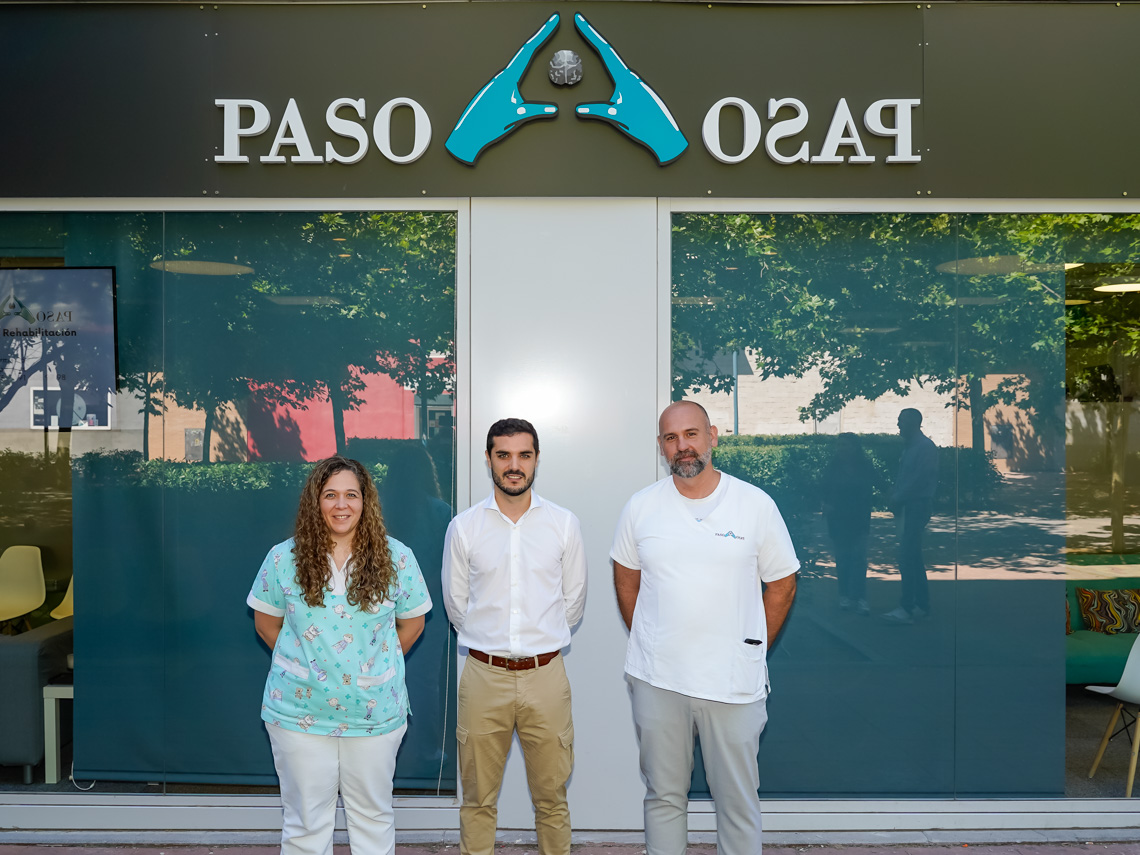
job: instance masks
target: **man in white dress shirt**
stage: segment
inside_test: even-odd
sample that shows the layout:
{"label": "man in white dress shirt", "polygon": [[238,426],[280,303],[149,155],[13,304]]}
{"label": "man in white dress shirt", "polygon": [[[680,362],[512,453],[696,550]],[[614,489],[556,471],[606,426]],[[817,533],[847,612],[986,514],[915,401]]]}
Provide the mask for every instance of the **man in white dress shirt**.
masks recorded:
{"label": "man in white dress shirt", "polygon": [[492,855],[497,825],[497,800],[513,732],[518,731],[535,815],[539,855],[569,855],[571,828],[565,788],[573,765],[573,731],[570,689],[560,651],[570,643],[570,628],[582,619],[587,585],[587,569],[579,522],[573,513],[538,496],[532,488],[539,455],[538,434],[528,421],[513,418],[497,421],[488,432],[486,451],[494,486],[490,497],[455,517],[446,534],[442,572],[444,608],[468,652],[458,691],[457,735],[462,797],[460,812],[460,855]]}
{"label": "man in white dress shirt", "polygon": [[699,734],[707,778],[716,808],[718,854],[723,855],[758,855],[762,847],[757,758],[759,739],[767,720],[767,647],[780,630],[793,601],[799,564],[785,525],[772,499],[758,488],[711,467],[711,456],[718,437],[703,407],[693,402],[676,402],[665,409],[660,418],[658,444],[672,474],[634,495],[621,514],[611,554],[619,609],[630,633],[625,669],[632,689],[633,714],[646,790],[644,817],[647,855],[684,855],[687,841],[687,797],[693,764],[694,734]]}

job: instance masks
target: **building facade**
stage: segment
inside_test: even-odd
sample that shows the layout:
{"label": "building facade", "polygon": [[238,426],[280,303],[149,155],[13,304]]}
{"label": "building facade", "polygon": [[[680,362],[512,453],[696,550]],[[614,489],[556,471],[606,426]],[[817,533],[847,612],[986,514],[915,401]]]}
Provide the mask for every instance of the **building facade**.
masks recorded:
{"label": "building facade", "polygon": [[[90,831],[272,833],[280,818],[269,748],[256,710],[270,654],[257,642],[244,598],[265,550],[288,536],[306,464],[339,450],[374,467],[391,529],[417,554],[437,604],[407,665],[414,718],[397,767],[397,828],[439,838],[458,829],[453,703],[461,661],[437,595],[443,527],[491,489],[481,450],[488,425],[508,414],[531,419],[543,440],[537,488],[580,516],[590,559],[590,601],[566,657],[575,702],[576,762],[569,795],[575,830],[604,836],[641,830],[641,786],[608,550],[625,499],[664,473],[654,442],[657,413],[672,398],[702,400],[722,434],[717,465],[770,491],[787,519],[803,566],[796,608],[770,657],[773,691],[759,765],[768,829],[777,831],[1131,828],[1127,744],[1113,739],[1092,781],[1086,774],[1115,703],[1083,688],[1119,679],[1136,626],[1098,633],[1077,590],[1138,589],[1134,409],[1140,250],[1140,86],[1131,67],[1140,11],[1137,3],[754,4],[750,3],[527,3],[9,4],[0,7],[0,60],[9,132],[0,139],[0,288],[5,366],[0,385],[1,544],[40,547],[49,599],[6,630],[62,635],[74,661],[20,684],[31,710],[61,709],[55,733],[25,715],[0,752],[0,836]],[[901,588],[892,489],[899,475],[898,411],[913,406],[940,450],[938,491],[924,543],[930,619],[903,626],[886,623]],[[869,533],[855,597],[837,560],[834,508],[852,485],[836,477],[837,434],[855,434],[866,461]],[[523,768],[512,753],[499,808],[503,829],[533,827]],[[693,831],[715,828],[699,762],[690,807]],[[74,617],[48,615],[69,594]]]}

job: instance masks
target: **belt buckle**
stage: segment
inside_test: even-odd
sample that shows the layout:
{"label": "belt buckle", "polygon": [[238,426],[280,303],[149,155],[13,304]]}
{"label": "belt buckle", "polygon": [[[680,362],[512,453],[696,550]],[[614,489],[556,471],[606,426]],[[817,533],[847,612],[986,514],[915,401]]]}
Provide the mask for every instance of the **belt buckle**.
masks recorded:
{"label": "belt buckle", "polygon": [[527,656],[525,657],[507,657],[507,666],[508,670],[527,670],[527,667],[520,667],[520,663],[533,663],[530,668],[538,668],[538,656]]}

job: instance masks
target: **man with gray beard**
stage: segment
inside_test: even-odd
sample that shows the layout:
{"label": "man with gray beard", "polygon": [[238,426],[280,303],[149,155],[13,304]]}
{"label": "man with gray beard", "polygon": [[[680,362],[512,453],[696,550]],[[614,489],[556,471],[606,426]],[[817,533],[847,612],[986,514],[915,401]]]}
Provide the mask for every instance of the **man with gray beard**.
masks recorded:
{"label": "man with gray beard", "polygon": [[693,764],[694,735],[698,733],[717,816],[718,852],[722,855],[758,855],[762,849],[757,746],[767,720],[767,648],[781,628],[794,599],[798,562],[783,519],[770,497],[760,489],[715,469],[710,463],[718,435],[703,407],[691,401],[668,405],[659,418],[658,446],[672,474],[634,495],[623,510],[611,552],[619,610],[630,632],[625,668],[632,691],[633,714],[646,790],[644,817],[647,855],[684,855],[687,842],[687,796]]}

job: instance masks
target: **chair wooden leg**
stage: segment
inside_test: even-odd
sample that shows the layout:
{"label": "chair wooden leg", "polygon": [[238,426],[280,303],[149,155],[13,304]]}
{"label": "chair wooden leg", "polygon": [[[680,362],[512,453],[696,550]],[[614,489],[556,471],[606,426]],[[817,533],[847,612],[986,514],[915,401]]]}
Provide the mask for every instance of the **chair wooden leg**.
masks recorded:
{"label": "chair wooden leg", "polygon": [[1114,727],[1120,716],[1123,705],[1123,703],[1118,703],[1106,729],[1088,775],[1089,779],[1093,777],[1100,763],[1112,735]]}
{"label": "chair wooden leg", "polygon": [[1126,798],[1131,798],[1138,757],[1138,749],[1140,749],[1140,719],[1138,717],[1136,726],[1132,735],[1132,741],[1130,762],[1126,790]]}

